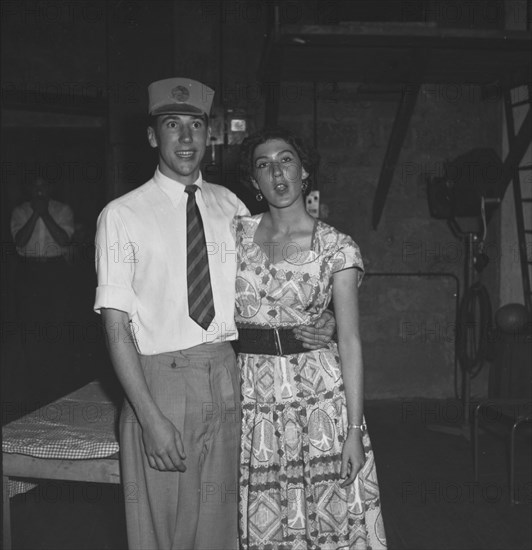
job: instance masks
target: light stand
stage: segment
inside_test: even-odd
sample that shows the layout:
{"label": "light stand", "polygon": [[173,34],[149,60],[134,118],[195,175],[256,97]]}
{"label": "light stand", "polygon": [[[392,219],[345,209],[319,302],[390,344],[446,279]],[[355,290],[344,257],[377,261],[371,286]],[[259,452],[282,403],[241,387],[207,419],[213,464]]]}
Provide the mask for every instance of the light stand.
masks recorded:
{"label": "light stand", "polygon": [[[481,327],[476,318],[468,319],[465,324],[462,311],[467,304],[466,299],[473,286],[475,275],[475,270],[479,272],[486,266],[489,260],[482,250],[487,235],[486,204],[500,204],[500,199],[486,198],[482,195],[480,208],[482,227],[482,233],[462,230],[455,218],[449,218],[448,224],[453,234],[465,243],[464,282],[464,294],[460,302],[458,315],[457,332],[455,340],[455,354],[458,348],[456,342],[465,343],[465,352],[458,359],[461,371],[462,389],[461,397],[462,409],[462,422],[460,426],[428,425],[429,429],[451,435],[460,435],[469,441],[471,437],[470,412],[472,374],[475,367],[481,366],[484,359],[479,353],[481,341],[477,340],[475,331],[480,329],[480,335],[485,327]],[[474,362],[468,359],[476,354]],[[475,344],[479,344],[478,349]]]}
{"label": "light stand", "polygon": [[[428,425],[428,429],[450,435],[455,435],[462,436],[469,441],[471,439],[470,426],[470,414],[471,372],[462,365],[460,365],[462,385],[461,404],[462,402],[462,423],[458,426],[449,426],[432,424]],[[464,281],[464,288],[468,289],[472,284],[474,277],[476,250],[478,248],[479,238],[478,233],[474,232],[464,232],[454,218],[447,221],[454,235],[461,239],[465,244]],[[457,330],[466,330],[465,327],[456,326]],[[456,336],[455,338],[455,347],[456,345]]]}

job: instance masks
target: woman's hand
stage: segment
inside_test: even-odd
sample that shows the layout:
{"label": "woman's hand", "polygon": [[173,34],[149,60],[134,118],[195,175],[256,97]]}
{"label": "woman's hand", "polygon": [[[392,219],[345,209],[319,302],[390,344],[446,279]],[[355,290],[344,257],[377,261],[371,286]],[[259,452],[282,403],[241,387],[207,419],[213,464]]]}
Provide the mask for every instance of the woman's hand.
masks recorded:
{"label": "woman's hand", "polygon": [[341,478],[344,480],[341,484],[342,489],[352,484],[365,462],[365,457],[362,439],[362,433],[358,430],[350,429],[347,434],[347,438],[343,445],[342,454]]}

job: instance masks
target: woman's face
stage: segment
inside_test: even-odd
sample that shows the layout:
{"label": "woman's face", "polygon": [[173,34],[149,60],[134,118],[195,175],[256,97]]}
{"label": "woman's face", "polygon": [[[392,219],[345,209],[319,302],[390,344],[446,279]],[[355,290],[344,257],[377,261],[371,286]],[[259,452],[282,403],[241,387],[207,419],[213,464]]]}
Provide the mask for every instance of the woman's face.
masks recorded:
{"label": "woman's face", "polygon": [[277,138],[266,141],[255,148],[253,156],[253,186],[260,191],[271,206],[282,208],[292,205],[298,199],[302,200],[302,183],[308,176],[295,149],[288,143],[282,139]]}

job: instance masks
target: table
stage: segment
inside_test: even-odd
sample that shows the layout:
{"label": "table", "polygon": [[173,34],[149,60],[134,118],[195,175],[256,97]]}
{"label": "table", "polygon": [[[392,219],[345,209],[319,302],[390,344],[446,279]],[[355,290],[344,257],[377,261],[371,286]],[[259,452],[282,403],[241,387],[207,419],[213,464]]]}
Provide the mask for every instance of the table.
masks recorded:
{"label": "table", "polygon": [[[3,546],[5,550],[12,549],[11,537],[10,496],[19,491],[10,478],[48,479],[120,484],[117,431],[118,409],[110,391],[99,381],[93,381],[80,389],[16,420],[3,427],[2,457],[3,461]],[[34,485],[28,485],[23,491]]]}

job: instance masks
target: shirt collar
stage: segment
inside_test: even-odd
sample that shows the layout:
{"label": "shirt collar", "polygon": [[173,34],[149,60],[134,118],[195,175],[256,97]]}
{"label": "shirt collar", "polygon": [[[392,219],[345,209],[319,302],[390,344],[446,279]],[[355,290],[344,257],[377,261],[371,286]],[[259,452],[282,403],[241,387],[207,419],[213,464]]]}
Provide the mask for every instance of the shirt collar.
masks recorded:
{"label": "shirt collar", "polygon": [[[153,179],[155,183],[170,199],[174,208],[178,205],[182,198],[185,190],[185,185],[164,175],[157,166]],[[201,171],[193,185],[197,185],[203,196],[203,181]]]}

